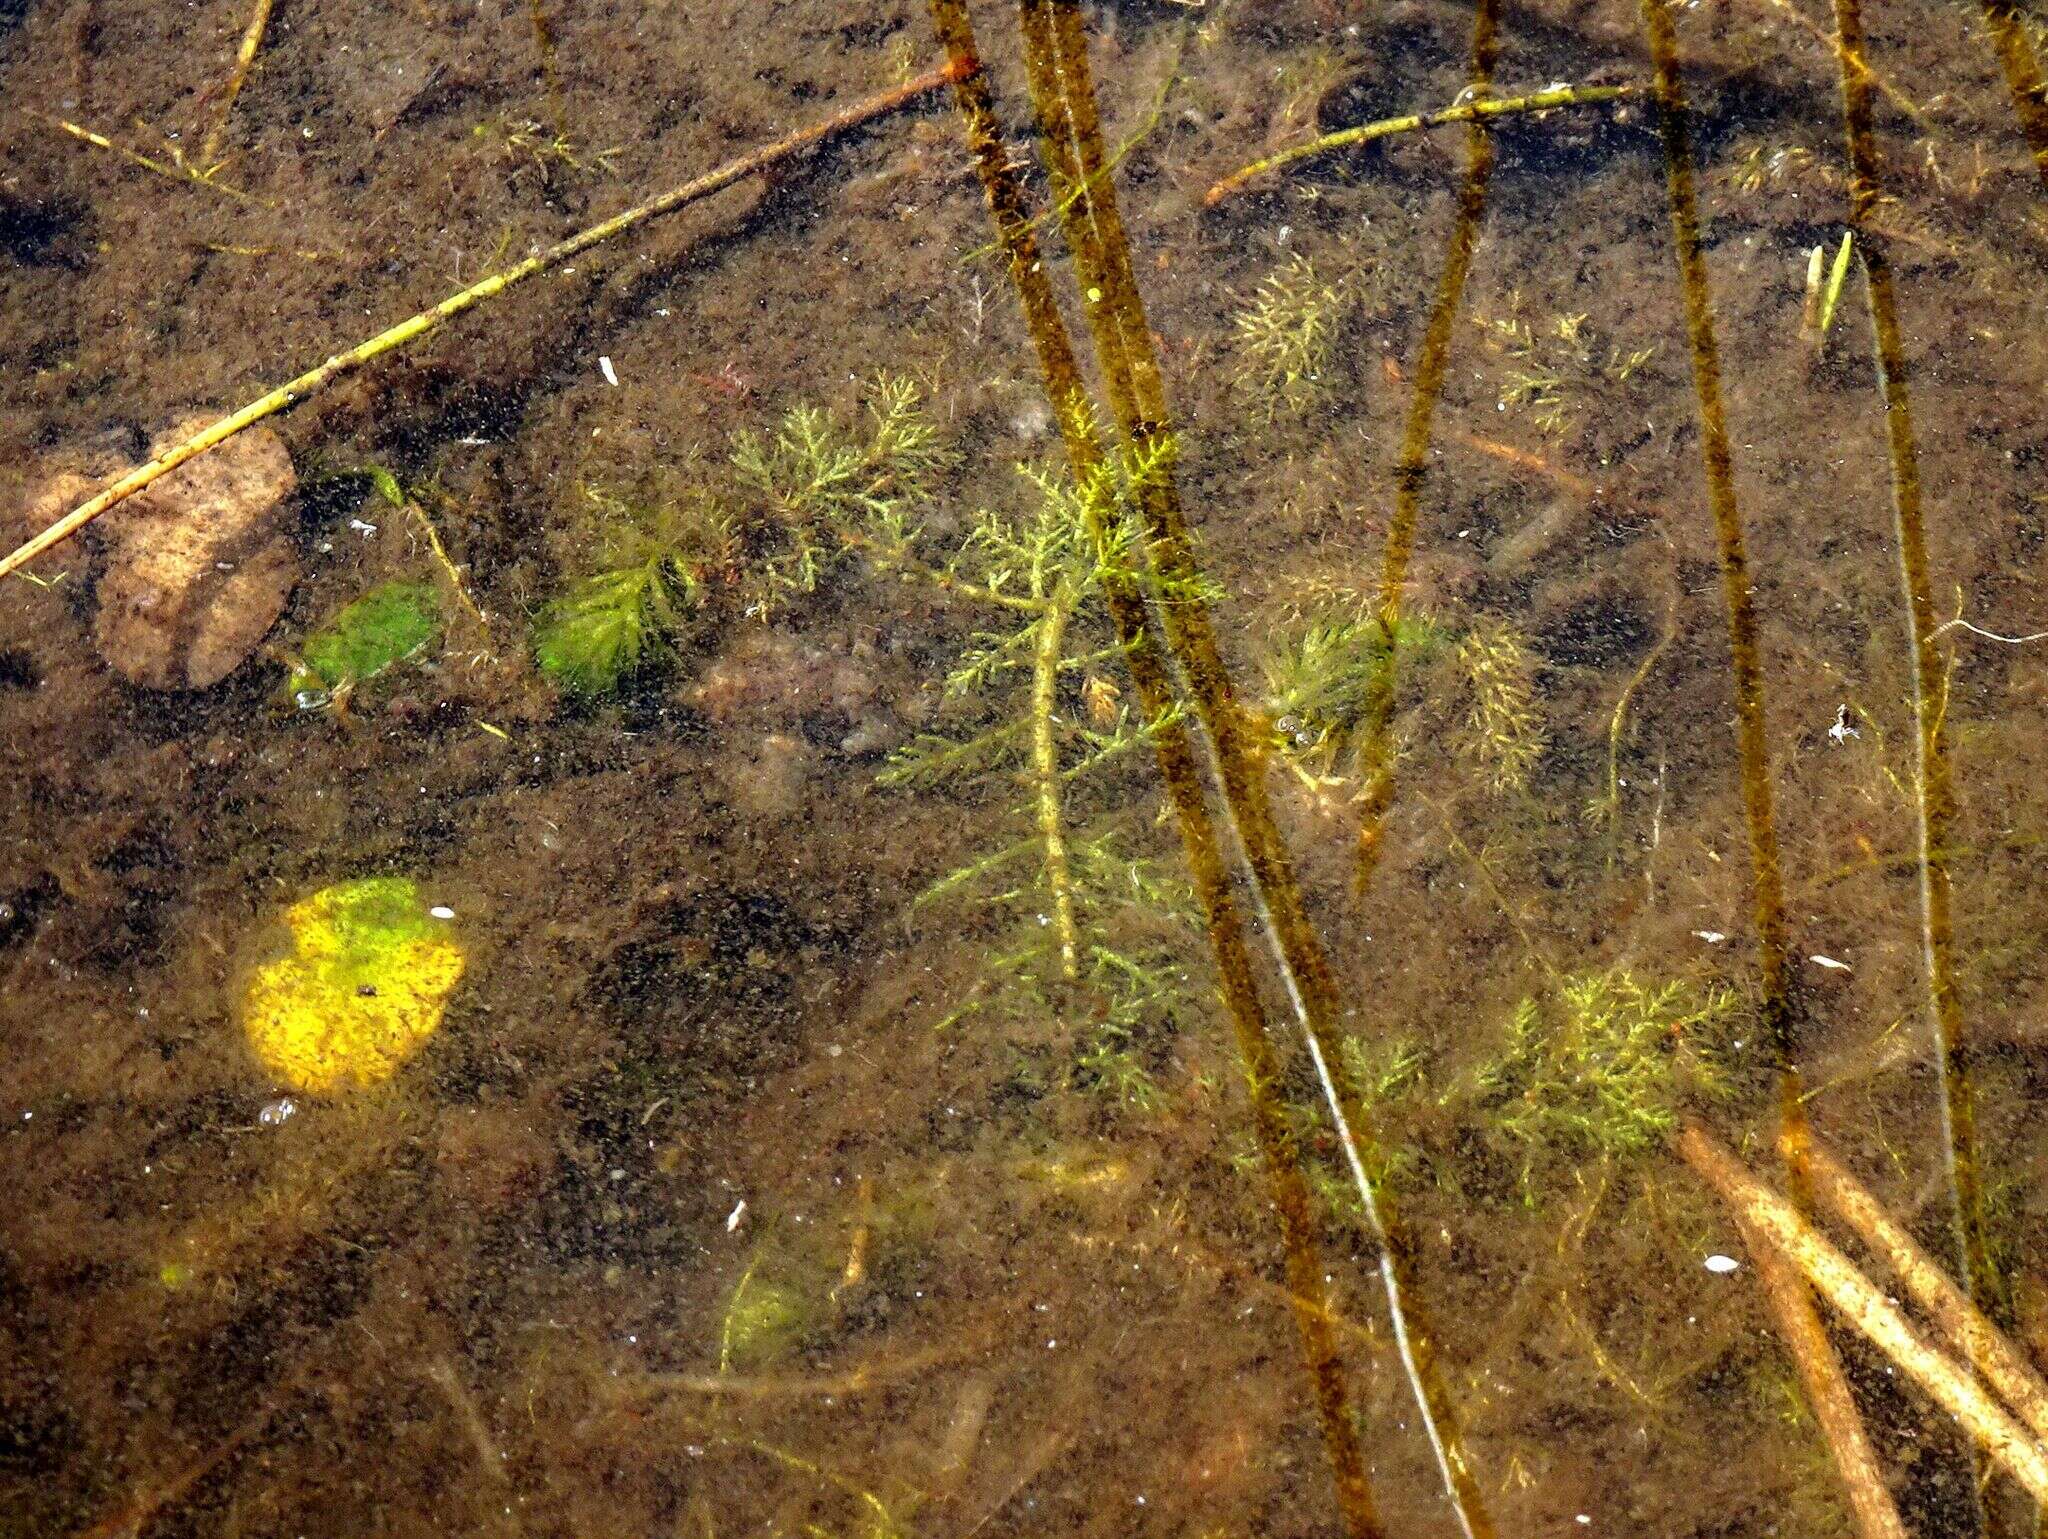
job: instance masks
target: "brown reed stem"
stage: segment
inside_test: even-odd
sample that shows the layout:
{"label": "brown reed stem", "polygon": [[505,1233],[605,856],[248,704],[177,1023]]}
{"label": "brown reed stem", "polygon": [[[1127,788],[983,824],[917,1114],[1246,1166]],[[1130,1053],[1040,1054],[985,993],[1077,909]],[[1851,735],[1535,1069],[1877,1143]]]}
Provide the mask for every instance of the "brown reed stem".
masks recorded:
{"label": "brown reed stem", "polygon": [[127,474],[0,559],[0,579],[72,535],[106,511],[174,469],[260,421],[305,400],[343,374],[411,342],[464,311],[619,234],[655,218],[670,214],[777,164],[835,134],[910,106],[950,82],[953,70],[948,66],[928,71],[899,86],[877,93],[819,122],[755,150],[571,236],[511,268],[472,285],[262,395]]}
{"label": "brown reed stem", "polygon": [[1088,64],[1085,27],[1077,0],[1019,0],[1027,70],[1047,161],[1060,193],[1063,230],[1088,302],[1084,307],[1113,415],[1134,453],[1161,469],[1138,490],[1150,560],[1165,592],[1158,606],[1170,649],[1185,675],[1223,792],[1224,814],[1252,873],[1255,905],[1289,996],[1375,1246],[1393,1334],[1453,1510],[1469,1539],[1492,1533],[1433,1360],[1432,1346],[1407,1298],[1405,1241],[1365,1165],[1372,1137],[1347,1068],[1335,1050],[1336,988],[1270,808],[1259,731],[1241,712],[1221,657],[1173,472],[1174,444],[1158,361],[1122,224]]}
{"label": "brown reed stem", "polygon": [[[1774,820],[1758,627],[1741,517],[1734,490],[1732,450],[1721,392],[1719,360],[1698,208],[1692,145],[1672,16],[1662,0],[1642,0],[1645,31],[1655,66],[1659,125],[1664,146],[1673,238],[1701,424],[1704,473],[1715,526],[1730,644],[1744,807],[1752,866],[1752,911],[1758,937],[1763,1051],[1778,1080],[1781,1137],[1792,1187],[1805,1207],[1802,1152],[1812,1140],[1797,1065],[1781,855]],[[1868,1479],[1873,1463],[1859,1423],[1843,1412],[1854,1405],[1838,1359],[1811,1346],[1821,1329],[1810,1297],[1797,1287],[1777,1286],[1770,1294],[1782,1334],[1795,1352],[1816,1416],[1867,1539],[1895,1533],[1899,1519]]]}
{"label": "brown reed stem", "polygon": [[2048,1499],[2048,1451],[1964,1370],[1925,1342],[1895,1305],[1799,1214],[1790,1202],[1765,1186],[1723,1145],[1695,1123],[1680,1132],[1675,1146],[1688,1165],[1766,1242],[1777,1247],[1848,1322],[1917,1383],[2037,1499]]}
{"label": "brown reed stem", "polygon": [[2048,85],[2013,0],[1982,0],[1983,18],[2001,66],[2016,115],[2044,187],[2048,190]]}
{"label": "brown reed stem", "polygon": [[[1310,1377],[1342,1522],[1350,1539],[1376,1539],[1380,1534],[1357,1428],[1349,1407],[1342,1356],[1330,1324],[1327,1274],[1318,1255],[1312,1200],[1276,1090],[1281,1069],[1257,989],[1254,966],[1190,732],[1172,710],[1178,696],[1135,574],[1113,565],[1103,573],[1104,592],[1146,719],[1161,723],[1154,746],[1175,811],[1246,1080],[1253,1124],[1279,1217],[1287,1291]],[[964,0],[930,0],[934,24],[947,53],[966,138],[1076,480],[1084,483],[1101,463],[1102,451],[1074,350],[1042,259],[1024,186],[1001,138]],[[1100,550],[1106,534],[1092,500],[1087,505],[1091,534]]]}
{"label": "brown reed stem", "polygon": [[[1457,211],[1423,339],[1395,476],[1396,502],[1383,547],[1377,604],[1384,663],[1372,672],[1361,729],[1362,790],[1355,877],[1359,894],[1366,893],[1383,852],[1384,823],[1394,799],[1396,766],[1393,748],[1393,722],[1400,648],[1395,644],[1402,591],[1413,549],[1427,471],[1435,410],[1445,381],[1456,323],[1483,225],[1487,190],[1495,158],[1493,138],[1482,118],[1473,117],[1467,135],[1466,164]],[[1476,10],[1470,54],[1470,90],[1483,96],[1489,90],[1497,52],[1498,0],[1483,0]]]}
{"label": "brown reed stem", "polygon": [[1944,1158],[1961,1275],[1970,1300],[1995,1319],[2005,1315],[1986,1230],[1971,1054],[1954,966],[1953,897],[1950,857],[1958,811],[1946,730],[1947,683],[1940,645],[1898,299],[1884,240],[1868,228],[1881,194],[1871,89],[1866,73],[1846,66],[1866,49],[1859,0],[1833,0],[1844,63],[1841,81],[1849,186],[1849,222],[1863,263],[1876,369],[1886,426],[1900,575],[1912,649],[1920,858],[1918,864],[1922,949],[1940,1087]]}
{"label": "brown reed stem", "polygon": [[1213,207],[1262,176],[1276,172],[1303,159],[1401,134],[1456,123],[1481,123],[1496,117],[1615,102],[1644,94],[1642,87],[1633,83],[1613,86],[1554,86],[1513,98],[1479,97],[1439,109],[1397,116],[1340,130],[1276,152],[1251,163],[1214,183],[1204,196],[1204,207]]}

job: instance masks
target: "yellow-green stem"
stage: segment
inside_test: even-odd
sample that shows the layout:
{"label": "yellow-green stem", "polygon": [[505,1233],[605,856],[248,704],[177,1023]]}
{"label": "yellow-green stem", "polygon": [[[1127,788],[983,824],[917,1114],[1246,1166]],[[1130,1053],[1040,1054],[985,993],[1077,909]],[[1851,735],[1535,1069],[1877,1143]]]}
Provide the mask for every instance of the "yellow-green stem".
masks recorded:
{"label": "yellow-green stem", "polygon": [[1032,695],[1032,768],[1039,830],[1044,847],[1044,869],[1050,894],[1063,974],[1069,981],[1078,978],[1079,939],[1060,793],[1060,773],[1055,732],[1056,691],[1065,633],[1074,598],[1065,585],[1053,594],[1036,626]]}
{"label": "yellow-green stem", "polygon": [[1559,86],[1513,98],[1484,98],[1461,102],[1445,108],[1398,116],[1337,131],[1277,152],[1252,163],[1213,184],[1204,197],[1205,206],[1213,207],[1258,178],[1309,157],[1401,134],[1460,122],[1480,121],[1494,117],[1573,106],[1593,105],[1621,100],[1642,94],[1641,86],[1624,84],[1615,86]]}
{"label": "yellow-green stem", "polygon": [[1,578],[72,535],[101,514],[179,466],[260,421],[313,395],[340,375],[407,344],[456,315],[637,225],[680,209],[761,171],[838,132],[906,107],[952,81],[952,67],[943,65],[890,90],[872,95],[834,115],[583,230],[515,266],[472,285],[262,395],[127,474],[0,560]]}

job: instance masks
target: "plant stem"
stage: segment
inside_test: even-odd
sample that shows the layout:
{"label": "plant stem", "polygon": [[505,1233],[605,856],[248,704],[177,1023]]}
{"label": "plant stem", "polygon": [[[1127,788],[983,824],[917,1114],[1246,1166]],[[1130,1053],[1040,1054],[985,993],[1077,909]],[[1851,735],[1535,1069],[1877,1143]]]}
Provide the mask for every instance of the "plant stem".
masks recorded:
{"label": "plant stem", "polygon": [[1258,178],[1309,157],[1403,133],[1454,123],[1479,121],[1499,116],[1571,106],[1600,104],[1643,95],[1644,88],[1633,83],[1614,86],[1559,86],[1513,98],[1479,98],[1440,109],[1398,116],[1344,129],[1280,151],[1249,164],[1216,182],[1204,196],[1204,207],[1213,207]]}
{"label": "plant stem", "polygon": [[1038,826],[1044,847],[1044,871],[1050,891],[1063,975],[1070,981],[1078,978],[1078,932],[1060,794],[1060,777],[1055,728],[1056,690],[1065,635],[1075,596],[1070,583],[1064,583],[1051,595],[1037,624],[1031,701],[1032,765]]}
{"label": "plant stem", "polygon": [[1216,636],[1173,470],[1175,447],[1159,358],[1138,286],[1112,178],[1098,174],[1107,159],[1079,0],[1019,0],[1026,66],[1046,159],[1057,184],[1082,190],[1063,207],[1063,232],[1090,301],[1085,310],[1113,417],[1133,454],[1158,470],[1137,489],[1153,573],[1170,590],[1158,607],[1170,650],[1186,678],[1199,724],[1206,735],[1223,797],[1223,825],[1233,833],[1252,878],[1250,898],[1296,1017],[1375,1247],[1392,1330],[1453,1510],[1466,1539],[1483,1539],[1493,1531],[1459,1444],[1452,1407],[1434,1368],[1432,1345],[1406,1297],[1407,1242],[1360,1155],[1373,1138],[1347,1067],[1334,1050],[1338,994],[1327,956],[1308,915],[1289,852],[1272,813],[1259,731],[1235,694]]}
{"label": "plant stem", "polygon": [[273,0],[257,0],[251,18],[240,45],[235,64],[224,91],[223,101],[217,120],[205,139],[200,157],[202,162],[209,164],[214,162],[219,143],[224,134],[236,100],[250,72],[266,31],[273,6]]}
{"label": "plant stem", "polygon": [[[1269,1176],[1282,1239],[1286,1283],[1334,1482],[1344,1532],[1352,1539],[1379,1539],[1383,1532],[1375,1513],[1363,1449],[1345,1381],[1345,1367],[1325,1309],[1331,1279],[1318,1253],[1314,1212],[1291,1134],[1275,1094],[1281,1067],[1257,984],[1247,938],[1190,728],[1175,711],[1178,697],[1166,650],[1159,644],[1148,601],[1122,559],[1103,562],[1102,587],[1143,712],[1155,726],[1154,749],[1176,814],[1193,882],[1202,908],[1249,1095],[1253,1130]],[[1040,253],[1026,190],[998,126],[964,0],[929,0],[934,23],[955,70],[955,94],[967,141],[1077,484],[1084,484],[1102,463],[1102,448],[1073,345]],[[1084,514],[1098,551],[1109,548],[1100,509],[1085,501]]]}
{"label": "plant stem", "polygon": [[[821,121],[753,151],[573,235],[505,271],[468,287],[264,394],[125,475],[0,560],[0,579],[72,535],[99,515],[181,465],[262,420],[310,397],[341,375],[415,340],[454,316],[621,233],[708,197],[850,127],[899,111],[952,81],[952,66],[940,66],[887,91],[874,94]],[[67,124],[69,130],[100,144],[105,141]]]}
{"label": "plant stem", "polygon": [[1689,1125],[1678,1135],[1677,1148],[1683,1158],[1759,1236],[1782,1252],[1843,1317],[1913,1379],[2038,1499],[2048,1499],[2048,1453],[2011,1414],[1994,1402],[1972,1376],[1925,1343],[1898,1308],[1782,1197],[1753,1176],[1729,1150],[1698,1125]]}

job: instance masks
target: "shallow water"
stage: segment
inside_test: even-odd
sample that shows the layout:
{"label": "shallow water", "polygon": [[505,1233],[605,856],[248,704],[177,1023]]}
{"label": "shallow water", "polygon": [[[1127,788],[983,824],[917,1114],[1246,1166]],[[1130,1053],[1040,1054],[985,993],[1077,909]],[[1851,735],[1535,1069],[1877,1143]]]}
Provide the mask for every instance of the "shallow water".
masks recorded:
{"label": "shallow water", "polygon": [[[1453,1535],[1460,1529],[1404,1360],[1351,1150],[1390,1230],[1407,1326],[1475,1532],[1819,1535],[1857,1531],[1744,1230],[1673,1139],[1694,1118],[1777,1188],[1784,1103],[1958,1277],[1958,1170],[1976,1295],[2027,1356],[2048,1357],[2041,747],[2048,667],[2045,191],[1981,13],[1915,3],[1868,16],[1879,181],[1824,337],[1811,313],[1851,213],[1833,20],[1818,7],[1730,0],[1673,9],[1732,476],[1717,509],[1658,124],[1647,95],[1495,119],[1482,204],[1457,124],[1299,162],[1207,207],[1219,177],[1313,133],[1454,102],[1470,80],[1470,10],[1446,4],[1130,0],[1080,10],[1173,452],[1128,455],[1089,336],[1102,288],[1039,228],[1111,470],[1081,495],[951,99],[940,89],[523,283],[269,419],[295,489],[137,496],[0,587],[0,1534]],[[225,113],[244,8],[37,0],[0,22],[0,542],[11,548],[193,417],[223,412],[550,242],[944,62],[922,4],[281,5]],[[1155,747],[1179,734],[1207,767],[1217,721],[1150,725],[1111,608],[1171,487],[1202,579],[1145,579],[1152,614],[1208,612],[1246,776],[1184,779],[1219,838],[1238,929],[1216,923]],[[1828,1313],[1855,1406],[1909,1533],[2031,1532],[2025,1499],[1895,1364]],[[1636,9],[1542,1],[1500,17],[1497,94],[1653,77]],[[972,6],[1011,165],[1048,204],[1017,14]],[[636,573],[638,649],[615,679],[564,622],[599,573]],[[1883,387],[1918,474],[1926,563],[1902,562],[1896,454]],[[1426,440],[1413,427],[1433,312],[1450,344]],[[1402,484],[1417,488],[1396,615],[1380,606]],[[1888,272],[1902,339],[1888,376],[1872,343]],[[1253,1013],[1227,1006],[1232,933],[1248,948]],[[370,595],[396,643],[334,639]],[[1475,214],[1469,279],[1447,298],[1445,253]],[[1175,690],[1209,679],[1176,627]],[[1303,954],[1328,956],[1328,1020]]]}

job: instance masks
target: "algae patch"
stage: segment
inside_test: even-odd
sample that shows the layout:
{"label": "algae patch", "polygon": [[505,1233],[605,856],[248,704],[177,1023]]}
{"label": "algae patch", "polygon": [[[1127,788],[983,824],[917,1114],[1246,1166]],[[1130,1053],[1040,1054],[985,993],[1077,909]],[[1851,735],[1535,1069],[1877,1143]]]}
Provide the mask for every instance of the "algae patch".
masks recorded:
{"label": "algae patch", "polygon": [[411,879],[378,876],[325,887],[287,910],[282,919],[292,941],[291,954],[256,969],[244,998],[243,1020],[252,1049],[272,1072],[298,1090],[323,1092],[371,1086],[388,1078],[438,1029],[446,997],[461,977],[465,959],[440,921],[427,914]]}

